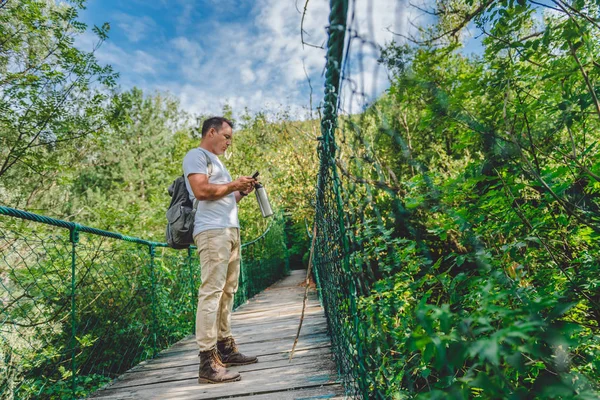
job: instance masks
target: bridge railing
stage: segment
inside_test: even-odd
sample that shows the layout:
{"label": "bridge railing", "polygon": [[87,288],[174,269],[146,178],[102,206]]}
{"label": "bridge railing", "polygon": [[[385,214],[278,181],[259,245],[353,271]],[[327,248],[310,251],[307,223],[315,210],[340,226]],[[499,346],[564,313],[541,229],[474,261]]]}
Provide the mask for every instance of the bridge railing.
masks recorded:
{"label": "bridge railing", "polygon": [[[15,399],[81,398],[143,360],[156,356],[159,351],[193,332],[200,273],[199,261],[194,248],[179,251],[168,248],[165,244],[127,236],[0,206],[0,248],[0,398]],[[236,307],[283,276],[288,270],[282,232],[282,219],[276,219],[261,237],[243,245],[242,276],[235,303]]]}

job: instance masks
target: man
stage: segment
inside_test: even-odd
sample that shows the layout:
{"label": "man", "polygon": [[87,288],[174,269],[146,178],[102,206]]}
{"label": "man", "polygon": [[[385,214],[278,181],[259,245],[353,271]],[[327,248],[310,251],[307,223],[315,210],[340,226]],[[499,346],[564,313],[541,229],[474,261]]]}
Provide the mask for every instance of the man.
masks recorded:
{"label": "man", "polygon": [[238,351],[230,329],[232,307],[240,273],[240,238],[237,203],[254,189],[255,179],[248,177],[240,177],[234,181],[217,156],[223,154],[232,143],[233,133],[233,122],[221,117],[215,117],[205,120],[202,126],[202,139],[199,147],[188,152],[183,161],[183,167],[186,185],[192,201],[198,200],[193,235],[200,259],[202,283],[199,290],[196,323],[196,339],[200,352],[199,383],[221,383],[241,380],[240,374],[227,370],[226,366],[244,365],[257,362],[257,358],[245,356]]}

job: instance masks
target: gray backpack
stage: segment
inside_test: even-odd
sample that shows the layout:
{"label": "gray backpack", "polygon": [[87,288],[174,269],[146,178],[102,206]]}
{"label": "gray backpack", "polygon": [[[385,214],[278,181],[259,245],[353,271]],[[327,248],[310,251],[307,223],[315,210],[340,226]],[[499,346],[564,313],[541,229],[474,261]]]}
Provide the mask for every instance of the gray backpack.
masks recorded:
{"label": "gray backpack", "polygon": [[[185,179],[183,175],[174,180],[174,182],[168,187],[168,192],[171,197],[171,201],[168,209],[166,213],[167,220],[166,233],[167,244],[174,249],[185,249],[194,243],[193,239],[194,221],[198,203],[196,198],[193,203],[189,198],[189,194],[185,184]],[[205,152],[201,150],[204,154],[207,162],[207,168],[209,179],[212,173],[212,162]]]}

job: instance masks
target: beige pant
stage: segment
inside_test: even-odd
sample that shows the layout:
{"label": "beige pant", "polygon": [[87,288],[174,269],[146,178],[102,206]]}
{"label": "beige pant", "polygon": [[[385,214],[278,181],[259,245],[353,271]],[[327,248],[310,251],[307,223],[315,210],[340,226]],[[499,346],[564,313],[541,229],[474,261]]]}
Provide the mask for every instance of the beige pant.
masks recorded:
{"label": "beige pant", "polygon": [[240,238],[239,229],[235,228],[211,229],[200,233],[194,237],[200,259],[201,271],[201,285],[199,290],[196,320],[196,340],[200,351],[206,351],[211,349],[215,346],[217,341],[231,336],[231,315],[235,294],[238,288],[238,280],[240,272]]}

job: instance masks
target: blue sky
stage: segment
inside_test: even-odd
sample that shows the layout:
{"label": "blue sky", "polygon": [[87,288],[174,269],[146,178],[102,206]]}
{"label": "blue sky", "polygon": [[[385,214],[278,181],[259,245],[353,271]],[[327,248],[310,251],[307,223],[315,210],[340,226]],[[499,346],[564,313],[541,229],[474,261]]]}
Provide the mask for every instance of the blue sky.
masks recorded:
{"label": "blue sky", "polygon": [[[305,0],[162,0],[152,1],[130,0],[88,0],[87,9],[80,13],[80,19],[90,25],[99,25],[106,21],[111,24],[110,38],[97,53],[100,62],[112,65],[121,74],[120,85],[124,90],[136,85],[148,92],[158,91],[167,92],[180,99],[182,107],[193,114],[218,114],[225,103],[231,105],[238,116],[247,107],[251,112],[262,111],[275,112],[286,110],[298,117],[305,118],[309,112],[310,90],[306,75],[310,77],[313,89],[313,105],[317,105],[322,98],[325,50],[302,45],[300,35],[301,10],[304,6]],[[395,37],[390,31],[407,32],[409,19],[419,18],[408,13],[407,2],[402,0],[357,0],[353,5],[356,11],[353,26],[355,30],[378,45],[384,45]],[[376,64],[377,52],[376,47],[361,45],[358,41],[352,46],[351,53],[355,61],[362,60],[364,68],[361,74],[355,67],[355,83],[347,84],[344,101],[346,111],[355,112],[367,101],[380,94],[387,86],[387,74]],[[328,20],[329,0],[310,0],[304,25],[305,39],[314,45],[324,45]],[[90,32],[78,41],[79,47],[90,50],[95,39]],[[366,97],[353,95],[353,92],[366,93]]]}
{"label": "blue sky", "polygon": [[[237,117],[247,108],[251,113],[262,111],[270,115],[284,110],[297,118],[309,118],[311,94],[307,74],[313,87],[313,111],[323,97],[323,70],[325,62],[325,50],[301,44],[300,29],[304,0],[88,0],[87,9],[80,12],[80,18],[90,26],[109,22],[111,26],[110,39],[96,52],[100,63],[111,64],[121,74],[120,85],[125,90],[137,85],[148,93],[167,92],[179,99],[183,108],[193,114],[219,114],[225,104],[229,104]],[[357,39],[352,41],[346,79],[342,93],[342,112],[355,113],[382,93],[389,86],[387,72],[376,63],[380,48],[393,40],[402,40],[391,32],[416,35],[415,25],[425,27],[432,22],[431,17],[409,5],[417,3],[422,8],[430,8],[431,0],[352,0],[350,12],[351,32],[371,42],[366,44]],[[310,0],[304,24],[305,41],[318,46],[325,45],[329,11],[329,0]],[[471,24],[462,36],[465,43],[464,53],[482,53],[481,38]],[[81,49],[92,50],[94,35],[87,33],[77,41]]]}

